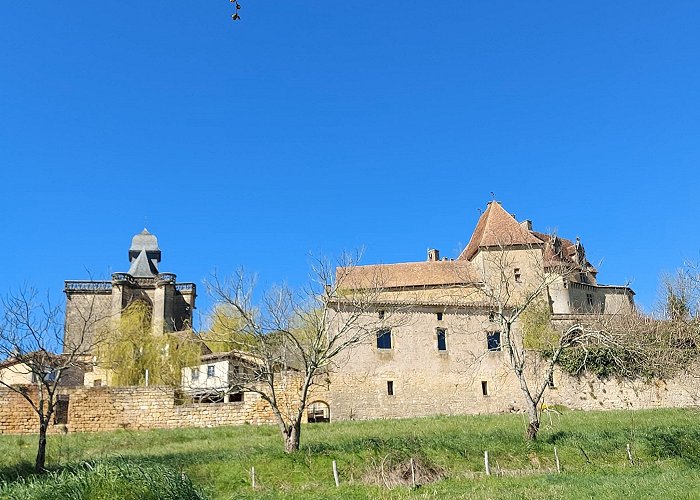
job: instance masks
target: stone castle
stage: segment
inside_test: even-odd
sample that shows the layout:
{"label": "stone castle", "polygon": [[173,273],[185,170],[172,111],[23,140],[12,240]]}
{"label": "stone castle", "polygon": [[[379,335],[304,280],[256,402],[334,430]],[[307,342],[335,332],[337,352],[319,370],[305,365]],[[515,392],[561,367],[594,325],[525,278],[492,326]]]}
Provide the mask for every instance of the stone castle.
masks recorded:
{"label": "stone castle", "polygon": [[[391,418],[519,411],[523,394],[506,360],[494,311],[509,304],[499,303],[503,293],[515,297],[537,284],[545,284],[542,291],[553,325],[563,325],[580,317],[624,314],[634,310],[634,292],[625,285],[602,285],[579,239],[571,240],[535,231],[530,221],[518,221],[497,202],[491,202],[479,219],[468,244],[455,259],[441,258],[438,249],[429,250],[426,261],[359,266],[349,272],[347,287],[359,289],[380,277],[382,289],[379,299],[362,313],[369,322],[386,317],[386,325],[376,330],[375,335],[345,352],[332,372],[324,375],[324,386],[316,390],[309,402],[309,421]],[[190,326],[197,292],[193,283],[178,283],[174,274],[158,271],[161,255],[156,237],[145,230],[134,236],[129,251],[130,269],[125,273],[114,273],[110,281],[66,281],[65,348],[85,340],[89,344],[106,322],[118,321],[124,309],[137,299],[146,302],[152,310],[152,329],[155,334],[184,330]],[[65,389],[65,411],[61,424],[73,431],[103,430],[133,426],[140,428],[226,425],[242,423],[273,423],[272,413],[256,394],[248,393],[182,406],[172,393],[149,388],[94,387],[102,385],[99,374],[86,373],[83,388]],[[545,402],[580,409],[631,408],[697,405],[700,396],[681,378],[660,382],[601,380],[584,376],[575,378],[555,370]],[[199,380],[200,388],[209,388],[208,375],[221,372],[224,381],[240,360],[205,353],[200,366],[183,369],[183,380]],[[5,416],[0,432],[31,432],[31,412],[19,412],[22,403],[11,394],[3,395],[0,413]],[[79,328],[86,309],[93,309],[101,320],[85,333]],[[392,323],[391,310],[401,320]]]}
{"label": "stone castle", "polygon": [[[438,250],[428,250],[427,261],[363,266],[351,269],[348,287],[361,289],[378,280],[382,290],[380,300],[365,313],[367,322],[375,321],[391,309],[397,310],[400,321],[379,330],[376,338],[355,347],[346,354],[346,360],[330,378],[329,402],[334,419],[362,419],[511,411],[521,409],[522,392],[501,347],[500,327],[493,314],[498,307],[513,307],[503,301],[506,293],[513,297],[540,284],[554,325],[592,315],[612,315],[628,313],[634,310],[634,292],[627,286],[598,284],[597,270],[589,261],[580,240],[575,241],[535,231],[528,220],[519,222],[497,202],[491,202],[481,216],[466,247],[455,259],[440,258]],[[579,395],[580,381],[556,371],[546,401],[573,407],[586,407]],[[616,401],[610,407],[625,406],[628,395],[621,389],[608,395]]]}

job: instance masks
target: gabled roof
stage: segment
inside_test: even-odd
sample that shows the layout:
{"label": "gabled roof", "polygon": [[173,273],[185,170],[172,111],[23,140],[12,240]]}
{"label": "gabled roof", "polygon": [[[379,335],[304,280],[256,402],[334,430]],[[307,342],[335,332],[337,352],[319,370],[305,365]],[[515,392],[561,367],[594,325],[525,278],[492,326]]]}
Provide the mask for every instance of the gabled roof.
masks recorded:
{"label": "gabled roof", "polygon": [[[358,266],[349,271],[340,284],[341,288],[348,288],[352,289],[363,288],[367,289],[372,288],[383,289],[413,287],[418,286],[439,286],[474,283],[478,282],[478,274],[470,262],[458,261],[426,261],[420,262]],[[340,268],[338,272],[338,277],[342,276],[347,270]]]}
{"label": "gabled roof", "polygon": [[541,245],[542,241],[534,236],[529,230],[524,227],[510,214],[504,210],[499,202],[494,201],[489,203],[486,210],[481,216],[473,233],[469,243],[459,256],[458,260],[471,260],[479,248],[511,246],[516,245]]}

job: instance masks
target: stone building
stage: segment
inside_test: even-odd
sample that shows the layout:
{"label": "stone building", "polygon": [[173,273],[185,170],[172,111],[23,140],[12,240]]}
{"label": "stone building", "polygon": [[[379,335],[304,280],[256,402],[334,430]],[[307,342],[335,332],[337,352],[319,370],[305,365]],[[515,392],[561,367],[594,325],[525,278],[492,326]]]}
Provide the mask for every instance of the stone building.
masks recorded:
{"label": "stone building", "polygon": [[[118,323],[122,313],[131,303],[137,300],[145,302],[151,309],[152,330],[154,334],[182,331],[191,326],[196,296],[196,286],[192,283],[178,283],[175,274],[159,271],[158,266],[161,260],[161,253],[156,236],[145,229],[133,237],[128,254],[130,264],[129,271],[113,273],[111,281],[79,280],[65,280],[66,307],[65,314],[64,351],[72,349],[77,345],[82,345],[88,351],[94,346],[97,333]],[[92,321],[85,321],[89,317]]]}
{"label": "stone building", "polygon": [[[500,344],[500,323],[493,318],[498,307],[511,307],[518,297],[534,291],[545,300],[553,324],[591,315],[614,315],[634,310],[634,293],[629,287],[599,284],[597,270],[588,260],[583,246],[578,238],[574,241],[533,230],[530,220],[519,222],[497,202],[491,202],[480,218],[466,247],[455,259],[441,258],[437,249],[429,250],[426,262],[358,266],[350,272],[346,288],[361,289],[380,283],[381,291],[376,304],[365,314],[368,323],[387,314],[386,326],[376,331],[376,337],[349,350],[331,379],[329,401],[333,419],[361,419],[513,411],[521,408],[522,394]],[[572,407],[585,407],[576,391],[577,381],[557,372],[552,381],[548,402],[557,402]],[[343,314],[341,299],[337,310]]]}

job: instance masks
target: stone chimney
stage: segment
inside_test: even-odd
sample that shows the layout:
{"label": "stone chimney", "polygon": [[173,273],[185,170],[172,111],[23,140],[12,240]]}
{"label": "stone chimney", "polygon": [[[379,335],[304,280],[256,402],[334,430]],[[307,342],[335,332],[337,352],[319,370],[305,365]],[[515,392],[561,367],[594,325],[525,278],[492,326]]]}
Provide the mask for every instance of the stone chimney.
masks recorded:
{"label": "stone chimney", "polygon": [[525,220],[520,223],[520,224],[523,228],[529,231],[532,231],[532,221],[528,219]]}
{"label": "stone chimney", "polygon": [[439,250],[437,249],[429,249],[428,252],[428,256],[427,260],[433,262],[439,261],[440,260],[439,255]]}

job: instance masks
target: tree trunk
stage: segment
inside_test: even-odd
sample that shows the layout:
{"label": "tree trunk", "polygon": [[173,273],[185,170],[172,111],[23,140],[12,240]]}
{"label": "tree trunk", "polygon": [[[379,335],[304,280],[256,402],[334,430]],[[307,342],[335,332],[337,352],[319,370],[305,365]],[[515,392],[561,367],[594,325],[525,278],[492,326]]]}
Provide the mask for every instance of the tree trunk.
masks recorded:
{"label": "tree trunk", "polygon": [[38,449],[35,464],[35,472],[40,473],[45,470],[46,453],[47,435],[47,429],[48,423],[42,422],[40,423],[39,436]]}
{"label": "tree trunk", "polygon": [[530,441],[536,441],[540,425],[539,417],[536,404],[532,401],[528,401],[528,413],[529,421],[525,435],[526,439]]}
{"label": "tree trunk", "polygon": [[291,453],[295,452],[299,450],[300,436],[301,427],[300,420],[292,424],[285,433],[285,453]]}

